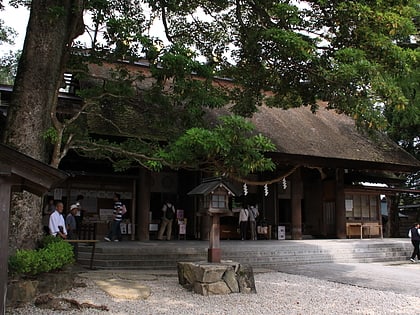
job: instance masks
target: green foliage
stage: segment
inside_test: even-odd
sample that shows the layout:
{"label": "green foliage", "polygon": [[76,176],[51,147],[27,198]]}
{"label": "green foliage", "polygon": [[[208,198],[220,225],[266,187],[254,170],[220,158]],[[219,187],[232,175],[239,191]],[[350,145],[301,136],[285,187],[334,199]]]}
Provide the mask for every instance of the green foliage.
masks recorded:
{"label": "green foliage", "polygon": [[0,57],[0,83],[3,84],[7,84],[11,85],[13,84],[16,73],[18,61],[20,57],[20,51],[15,52],[11,51],[7,53]]}
{"label": "green foliage", "polygon": [[16,31],[13,29],[5,25],[3,20],[0,20],[0,44],[4,43],[13,44],[14,44],[14,38],[16,35]]}
{"label": "green foliage", "polygon": [[[88,0],[85,5],[93,20],[89,56],[74,53],[68,67],[85,83],[79,93],[89,105],[75,122],[69,117],[59,117],[65,128],[63,135],[48,129],[44,134],[48,140],[68,143],[80,153],[91,157],[111,159],[117,169],[122,170],[139,164],[158,171],[164,166],[201,168],[221,173],[244,175],[250,172],[272,169],[272,164],[259,155],[272,149],[265,140],[256,135],[234,116],[214,129],[204,129],[204,108],[219,108],[228,104],[232,114],[248,117],[252,116],[262,104],[285,109],[309,105],[315,112],[318,100],[328,100],[329,107],[353,116],[359,125],[367,128],[388,129],[394,138],[413,148],[413,135],[418,134],[419,97],[413,97],[418,87],[418,68],[419,52],[406,43],[417,31],[414,18],[418,15],[418,0],[353,1],[306,1],[303,7],[300,2],[280,1],[162,1]],[[119,139],[89,139],[86,125],[94,120],[107,126],[108,135]],[[123,65],[89,80],[88,64],[109,62]],[[126,67],[140,60],[150,65],[151,78],[139,73],[125,71]],[[165,34],[161,36],[150,28],[156,18],[160,17]],[[120,117],[130,116],[136,122],[136,126],[122,126],[116,123]],[[168,147],[161,146],[162,142],[180,137]],[[223,81],[226,86],[218,86],[218,77],[229,78]],[[143,10],[146,2],[151,12]],[[56,17],[61,13],[53,8]]]}
{"label": "green foliage", "polygon": [[238,177],[244,177],[252,173],[275,169],[275,164],[263,154],[275,151],[275,147],[269,139],[259,134],[255,133],[253,125],[240,116],[224,116],[220,118],[220,123],[211,129],[195,127],[187,130],[180,136],[166,146],[156,142],[148,142],[135,138],[130,138],[120,142],[113,142],[101,139],[91,143],[85,143],[86,153],[89,157],[111,159],[116,170],[122,171],[137,165],[141,165],[156,172],[167,166],[176,169],[181,168],[185,169],[206,171],[218,175]]}
{"label": "green foliage", "polygon": [[63,241],[61,239],[56,237],[52,235],[47,235],[43,237],[42,238],[40,241],[39,248],[45,248],[50,245],[48,244],[55,243]]}
{"label": "green foliage", "polygon": [[[130,1],[122,0],[111,1],[103,0],[88,0],[85,5],[86,9],[90,12],[94,26],[91,29],[95,31],[91,35],[92,41],[91,46],[96,48],[92,52],[100,57],[107,56],[108,59],[119,60],[123,59],[133,61],[137,61],[140,53],[151,43],[148,37],[144,33],[148,26],[152,22],[146,20],[142,4],[142,1],[134,0]],[[106,45],[102,44],[105,39]]]}
{"label": "green foliage", "polygon": [[211,130],[200,128],[194,128],[187,130],[185,134],[180,137],[173,143],[169,145],[168,150],[164,152],[160,152],[162,158],[168,161],[172,165],[177,165],[183,168],[193,168],[211,172],[216,175],[232,176],[239,177],[246,176],[251,173],[274,169],[275,166],[271,159],[264,157],[264,152],[275,151],[275,147],[270,140],[259,134],[253,134],[254,126],[239,116],[225,116],[220,118],[221,123]]}
{"label": "green foliage", "polygon": [[37,250],[17,250],[16,254],[9,257],[9,272],[13,274],[34,276],[38,274],[61,269],[63,267],[74,262],[73,247],[68,243],[64,242],[64,241],[52,236],[48,236],[42,241],[43,247]]}
{"label": "green foliage", "polygon": [[52,143],[54,143],[59,140],[58,133],[56,129],[52,127],[49,127],[44,133],[43,138],[48,141]]}

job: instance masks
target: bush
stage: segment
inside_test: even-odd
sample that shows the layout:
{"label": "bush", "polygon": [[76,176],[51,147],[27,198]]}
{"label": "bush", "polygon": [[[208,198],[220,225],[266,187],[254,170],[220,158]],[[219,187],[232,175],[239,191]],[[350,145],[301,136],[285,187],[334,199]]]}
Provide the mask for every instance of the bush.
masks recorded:
{"label": "bush", "polygon": [[54,236],[46,236],[41,243],[43,247],[37,250],[17,250],[16,254],[9,257],[9,272],[13,274],[34,276],[46,272],[58,270],[65,266],[74,262],[74,258],[73,247],[68,243]]}
{"label": "bush", "polygon": [[61,238],[53,236],[54,235],[46,235],[40,240],[39,245],[40,248],[44,248],[48,246],[48,245],[52,243],[61,242],[62,240]]}

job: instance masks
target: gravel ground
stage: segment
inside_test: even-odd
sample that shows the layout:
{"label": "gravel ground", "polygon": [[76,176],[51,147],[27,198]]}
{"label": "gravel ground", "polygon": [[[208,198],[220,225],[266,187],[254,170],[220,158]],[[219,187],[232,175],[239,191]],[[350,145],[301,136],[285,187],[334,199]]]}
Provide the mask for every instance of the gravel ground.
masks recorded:
{"label": "gravel ground", "polygon": [[57,311],[41,309],[31,305],[15,309],[7,309],[6,314],[41,314],[46,315],[69,314],[140,314],[144,315],[165,314],[187,315],[234,314],[242,315],[253,314],[286,314],[291,315],[330,314],[419,314],[420,297],[416,297],[369,289],[301,276],[275,272],[268,273],[259,273],[254,275],[257,290],[257,294],[236,294],[213,296],[202,296],[186,290],[179,285],[177,276],[159,276],[156,280],[140,281],[145,285],[149,286],[152,292],[150,297],[145,300],[123,300],[113,298],[97,287],[92,279],[81,279],[87,286],[82,288],[76,288],[59,296],[63,298],[74,299],[81,303],[86,302],[96,305],[105,305],[110,311],[88,309],[65,311]]}

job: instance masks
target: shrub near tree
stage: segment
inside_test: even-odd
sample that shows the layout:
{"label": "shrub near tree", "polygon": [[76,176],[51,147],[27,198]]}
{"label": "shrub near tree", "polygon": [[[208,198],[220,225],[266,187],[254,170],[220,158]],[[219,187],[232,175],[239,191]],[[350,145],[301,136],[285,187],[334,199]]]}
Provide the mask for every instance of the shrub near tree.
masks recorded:
{"label": "shrub near tree", "polygon": [[53,236],[47,236],[42,239],[40,248],[32,250],[17,250],[15,254],[9,257],[8,269],[10,274],[14,276],[35,276],[44,273],[59,270],[68,265],[74,263],[74,258],[73,247],[68,243],[60,239]]}

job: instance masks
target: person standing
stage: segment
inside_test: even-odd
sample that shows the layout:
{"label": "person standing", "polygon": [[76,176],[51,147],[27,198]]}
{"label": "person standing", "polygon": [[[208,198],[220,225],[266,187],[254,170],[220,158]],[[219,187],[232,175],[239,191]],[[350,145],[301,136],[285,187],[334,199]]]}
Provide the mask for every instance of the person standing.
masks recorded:
{"label": "person standing", "polygon": [[120,226],[123,216],[125,207],[121,201],[120,198],[120,194],[116,193],[115,193],[113,198],[114,202],[113,219],[111,225],[111,227],[106,237],[104,237],[104,240],[109,242],[113,240],[115,242],[121,241],[121,230]]}
{"label": "person standing", "polygon": [[249,209],[249,219],[251,236],[251,240],[257,240],[256,225],[256,218],[258,217],[259,213],[258,209],[254,206],[251,206]]}
{"label": "person standing", "polygon": [[85,210],[82,205],[82,201],[84,200],[84,196],[82,195],[78,195],[76,199],[76,204],[78,207],[77,213],[75,215],[76,222],[77,228],[77,232],[79,232],[80,231],[84,215]]}
{"label": "person standing", "polygon": [[65,221],[62,213],[63,213],[64,206],[62,202],[57,202],[55,209],[55,210],[50,216],[49,220],[49,224],[50,234],[56,236],[63,238],[61,239],[66,239],[67,237],[67,231]]}
{"label": "person standing", "polygon": [[67,239],[77,239],[77,231],[78,233],[77,224],[76,215],[79,209],[77,204],[72,204],[74,205],[71,205],[69,214],[66,217]]}
{"label": "person standing", "polygon": [[162,209],[163,214],[160,227],[158,234],[158,240],[163,240],[163,236],[166,229],[166,238],[169,242],[171,239],[173,220],[175,217],[176,210],[174,206],[170,201],[166,201],[163,206]]}
{"label": "person standing", "polygon": [[240,210],[239,217],[239,222],[240,228],[241,240],[246,240],[247,236],[247,227],[248,223],[249,211],[246,207],[244,207]]}
{"label": "person standing", "polygon": [[417,255],[417,258],[420,262],[420,248],[419,250],[420,240],[419,223],[415,223],[412,228],[410,228],[408,235],[411,239],[411,242],[414,248],[411,256],[410,261],[415,262],[415,258]]}

